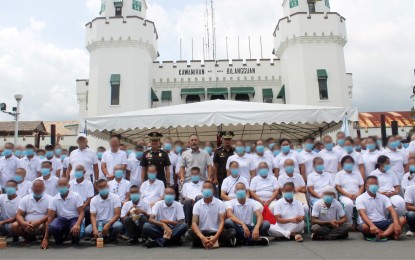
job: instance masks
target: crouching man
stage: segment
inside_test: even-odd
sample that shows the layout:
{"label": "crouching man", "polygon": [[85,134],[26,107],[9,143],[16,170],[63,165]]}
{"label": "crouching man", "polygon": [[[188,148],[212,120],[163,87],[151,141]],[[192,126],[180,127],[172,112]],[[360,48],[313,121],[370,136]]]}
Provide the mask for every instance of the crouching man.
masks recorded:
{"label": "crouching man", "polygon": [[[233,228],[236,232],[237,243],[243,245],[269,245],[269,240],[264,236],[267,236],[267,232],[270,227],[270,223],[267,221],[263,221],[263,217],[260,208],[260,204],[255,202],[255,201],[246,197],[247,193],[246,187],[244,183],[236,183],[235,190],[236,198],[230,201],[227,205],[227,214],[228,218],[225,222],[225,228]],[[253,223],[253,216],[256,216],[256,224]]]}
{"label": "crouching man", "polygon": [[336,193],[335,188],[331,186],[327,186],[323,191],[322,199],[319,200],[314,204],[312,214],[312,236],[311,236],[313,240],[330,240],[343,239],[348,237],[348,234],[351,230],[351,224],[347,224],[348,221],[342,206],[340,202],[335,199]]}

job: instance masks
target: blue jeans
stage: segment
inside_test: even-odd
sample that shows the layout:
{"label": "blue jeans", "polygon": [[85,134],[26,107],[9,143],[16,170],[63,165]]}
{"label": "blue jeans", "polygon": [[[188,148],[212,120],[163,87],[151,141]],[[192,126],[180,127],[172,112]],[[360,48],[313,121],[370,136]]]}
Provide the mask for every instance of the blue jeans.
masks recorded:
{"label": "blue jeans", "polygon": [[[49,233],[54,237],[55,243],[59,245],[63,243],[64,239],[69,233],[71,229],[76,223],[78,221],[78,217],[68,219],[61,217],[56,217],[49,225]],[[75,237],[72,234],[72,243],[76,243],[75,244],[79,243],[80,238],[79,235]]]}
{"label": "blue jeans", "polygon": [[[166,239],[163,238],[164,232],[163,228],[148,222],[144,224],[143,229],[143,233],[157,242],[160,247],[162,247],[166,246]],[[182,236],[187,232],[188,226],[184,223],[180,223],[173,227],[169,226],[172,230],[172,234],[170,240],[169,238],[169,242],[177,242],[180,238]]]}
{"label": "blue jeans", "polygon": [[[115,221],[117,222],[113,223],[109,230],[109,236],[107,236],[111,239],[116,239],[118,234],[122,233],[123,229],[123,224],[119,221]],[[85,237],[92,237],[93,230],[92,223],[85,228]],[[102,221],[102,226],[104,227],[108,222],[109,221]],[[98,220],[96,224],[97,226],[98,229],[98,225],[99,221]]]}
{"label": "blue jeans", "polygon": [[[229,229],[232,228],[235,230],[237,239],[243,241],[248,240],[252,240],[252,232],[255,227],[256,226],[248,225],[247,226],[250,231],[251,231],[251,235],[250,238],[246,239],[244,236],[244,231],[241,226],[237,224],[230,219],[229,218],[225,220],[225,229]],[[263,222],[261,225],[259,230],[260,236],[265,236],[269,235],[267,233],[270,227],[270,223],[267,221],[263,221]]]}
{"label": "blue jeans", "polygon": [[415,212],[413,211],[409,211],[406,213],[406,217],[407,223],[409,227],[410,231],[415,232]]}
{"label": "blue jeans", "polygon": [[[11,227],[12,223],[8,223],[8,224],[1,225],[0,228],[0,236],[7,236],[11,235]],[[0,221],[6,220],[4,218],[0,217]]]}

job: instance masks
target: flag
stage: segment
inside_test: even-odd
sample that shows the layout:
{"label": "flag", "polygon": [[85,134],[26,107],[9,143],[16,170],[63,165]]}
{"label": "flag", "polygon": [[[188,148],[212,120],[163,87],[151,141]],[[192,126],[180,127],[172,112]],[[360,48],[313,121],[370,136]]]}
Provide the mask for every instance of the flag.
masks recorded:
{"label": "flag", "polygon": [[348,121],[347,113],[346,113],[343,119],[342,128],[341,126],[341,131],[345,133],[345,136],[350,136],[349,126]]}

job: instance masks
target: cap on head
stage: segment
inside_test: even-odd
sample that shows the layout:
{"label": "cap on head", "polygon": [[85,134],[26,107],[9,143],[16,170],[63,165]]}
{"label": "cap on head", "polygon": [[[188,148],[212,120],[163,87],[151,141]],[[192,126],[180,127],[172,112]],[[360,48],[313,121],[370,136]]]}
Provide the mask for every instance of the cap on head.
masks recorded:
{"label": "cap on head", "polygon": [[87,138],[86,134],[82,133],[79,133],[77,136],[77,140],[82,139],[87,139]]}
{"label": "cap on head", "polygon": [[152,132],[148,134],[149,140],[154,141],[158,141],[164,136],[160,133],[156,132]]}
{"label": "cap on head", "polygon": [[232,139],[234,136],[235,135],[233,131],[222,131],[220,134],[220,136],[224,139]]}

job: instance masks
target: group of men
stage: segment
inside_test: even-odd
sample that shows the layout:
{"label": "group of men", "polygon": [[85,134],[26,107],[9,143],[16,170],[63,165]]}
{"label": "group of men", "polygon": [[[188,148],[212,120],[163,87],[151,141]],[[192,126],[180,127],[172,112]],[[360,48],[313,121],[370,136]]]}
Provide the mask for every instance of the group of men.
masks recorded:
{"label": "group of men", "polygon": [[76,149],[65,150],[59,145],[47,145],[43,151],[29,144],[24,147],[6,143],[0,159],[0,183],[3,193],[0,197],[0,235],[11,236],[16,243],[23,236],[22,245],[32,244],[41,239],[41,248],[48,249],[51,236],[58,245],[68,240],[77,245],[81,239],[92,240],[103,238],[106,243],[117,243],[119,237],[128,237],[130,246],[143,242],[148,247],[162,247],[181,244],[186,233],[195,247],[214,248],[220,246],[253,245],[269,245],[268,236],[302,242],[304,229],[310,228],[313,240],[345,239],[352,230],[360,230],[368,241],[379,241],[399,238],[405,225],[409,226],[408,236],[415,236],[415,141],[407,144],[398,136],[390,136],[384,149],[376,137],[369,137],[364,140],[349,138],[339,131],[335,144],[330,136],[326,136],[318,143],[311,137],[305,137],[301,146],[295,146],[288,139],[259,141],[253,144],[233,140],[234,132],[221,132],[222,145],[215,149],[211,142],[205,142],[202,148],[198,134],[191,135],[187,143],[166,138],[157,132],[149,133],[148,142],[141,141],[133,148],[122,144],[119,136],[111,136],[108,150],[99,146],[95,152],[89,148],[86,135],[78,134]]}

